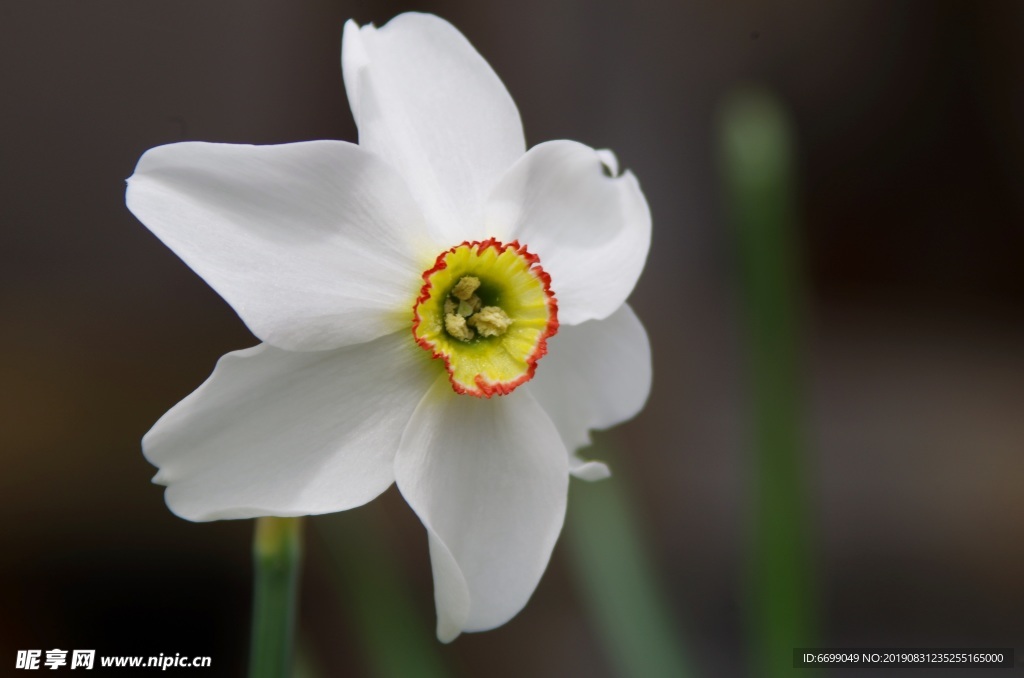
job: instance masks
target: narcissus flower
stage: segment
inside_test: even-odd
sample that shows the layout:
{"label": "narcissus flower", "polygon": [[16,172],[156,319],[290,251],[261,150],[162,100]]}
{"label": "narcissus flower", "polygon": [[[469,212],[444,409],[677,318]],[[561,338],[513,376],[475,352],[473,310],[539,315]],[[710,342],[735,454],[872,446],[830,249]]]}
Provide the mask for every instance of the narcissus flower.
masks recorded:
{"label": "narcissus flower", "polygon": [[526,150],[519,114],[508,92],[485,61],[453,26],[432,15],[403,14],[380,28],[346,24],[342,52],[343,78],[359,131],[359,144],[324,140],[273,146],[176,143],[145,152],[127,186],[127,207],[231,305],[263,344],[222,357],[208,381],[163,416],[143,439],[144,454],[155,465],[171,511],[189,520],[306,515],[346,510],[366,503],[395,483],[428,530],[440,640],[501,625],[523,608],[544,571],[563,523],[569,474],[593,481],[609,474],[605,465],[576,457],[592,429],[608,427],[636,415],[647,397],[651,376],[649,345],[643,327],[625,302],[642,270],[649,247],[651,215],[634,175],[618,172],[615,156],[571,141],[551,141]]}

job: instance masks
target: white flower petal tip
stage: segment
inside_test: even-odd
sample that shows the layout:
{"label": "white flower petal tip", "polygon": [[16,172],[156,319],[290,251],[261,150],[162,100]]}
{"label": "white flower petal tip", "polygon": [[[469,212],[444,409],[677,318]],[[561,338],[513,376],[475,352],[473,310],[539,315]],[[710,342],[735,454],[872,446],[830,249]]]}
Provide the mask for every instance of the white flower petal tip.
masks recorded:
{"label": "white flower petal tip", "polygon": [[528,601],[546,567],[564,520],[568,486],[568,454],[553,424],[533,397],[526,391],[490,400],[467,398],[454,394],[443,377],[421,402],[403,436],[395,462],[395,478],[401,492],[429,531],[440,639],[451,639],[456,631],[485,631],[511,619]]}
{"label": "white flower petal tip", "polygon": [[457,562],[443,542],[432,532],[428,531],[428,543],[432,566],[432,571],[435,593],[435,603],[437,614],[436,635],[439,641],[447,644],[456,639],[462,632],[466,625],[470,608],[470,595],[468,587]]}
{"label": "white flower petal tip", "polygon": [[449,23],[431,14],[408,13],[397,16],[379,28],[370,24],[360,28],[352,21],[345,26],[342,49],[344,81],[359,133],[359,144],[388,162],[403,175],[428,222],[449,246],[465,240],[482,240],[491,235],[484,228],[481,211],[488,193],[512,164],[526,151],[523,130],[516,105],[497,75],[464,36]]}
{"label": "white flower petal tip", "polygon": [[546,271],[551,275],[560,306],[560,323],[573,325],[589,320],[606,318],[622,306],[640,276],[650,247],[651,217],[647,202],[634,175],[628,171],[617,175],[618,162],[610,152],[596,151],[582,144],[565,140],[542,143],[529,150],[507,173],[491,194],[486,211],[487,222],[494,230],[507,230],[510,237],[527,244],[539,253]]}
{"label": "white flower petal tip", "polygon": [[570,459],[570,471],[571,475],[582,480],[590,482],[599,481],[609,478],[612,474],[610,469],[605,463],[594,460],[584,460],[574,455]]}
{"label": "white flower petal tip", "polygon": [[608,175],[614,178],[620,176],[618,160],[614,152],[609,149],[599,149],[595,151],[602,163]]}

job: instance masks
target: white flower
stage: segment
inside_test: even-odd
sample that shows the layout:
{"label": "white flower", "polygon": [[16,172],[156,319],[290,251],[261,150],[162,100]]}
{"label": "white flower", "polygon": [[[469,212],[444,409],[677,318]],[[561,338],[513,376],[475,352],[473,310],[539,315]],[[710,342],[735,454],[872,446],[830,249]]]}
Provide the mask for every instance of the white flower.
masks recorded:
{"label": "white flower", "polygon": [[127,206],[143,223],[233,306],[262,344],[223,356],[209,379],[159,420],[142,442],[172,512],[191,520],[304,515],[346,510],[364,504],[395,483],[428,530],[440,640],[501,625],[522,609],[541,577],[563,523],[569,474],[592,480],[609,475],[604,464],[578,459],[574,450],[589,443],[588,429],[608,427],[636,415],[647,397],[651,376],[648,337],[626,302],[649,250],[650,214],[636,179],[629,172],[619,175],[613,155],[571,141],[551,141],[526,150],[517,108],[493,70],[453,26],[432,15],[403,14],[382,27],[345,25],[342,56],[344,81],[359,131],[359,144],[323,140],[275,146],[177,143],[144,153],[127,185]]}

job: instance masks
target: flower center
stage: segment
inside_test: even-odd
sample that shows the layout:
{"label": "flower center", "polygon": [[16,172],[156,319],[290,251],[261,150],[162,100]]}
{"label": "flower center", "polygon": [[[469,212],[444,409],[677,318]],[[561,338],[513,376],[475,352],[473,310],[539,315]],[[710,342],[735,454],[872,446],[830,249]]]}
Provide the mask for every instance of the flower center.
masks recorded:
{"label": "flower center", "polygon": [[445,363],[453,388],[456,392],[482,397],[510,394],[516,387],[532,378],[538,361],[546,352],[548,338],[558,332],[557,303],[550,287],[550,278],[539,265],[539,258],[515,241],[507,245],[490,238],[481,242],[467,242],[440,253],[433,267],[423,274],[424,283],[414,307],[413,333],[418,344]]}
{"label": "flower center", "polygon": [[472,276],[465,276],[458,281],[451,291],[444,304],[445,320],[445,329],[449,335],[461,341],[468,342],[474,339],[474,327],[482,337],[496,337],[504,335],[513,321],[500,306],[483,306],[480,297],[475,293],[481,284],[479,278]]}

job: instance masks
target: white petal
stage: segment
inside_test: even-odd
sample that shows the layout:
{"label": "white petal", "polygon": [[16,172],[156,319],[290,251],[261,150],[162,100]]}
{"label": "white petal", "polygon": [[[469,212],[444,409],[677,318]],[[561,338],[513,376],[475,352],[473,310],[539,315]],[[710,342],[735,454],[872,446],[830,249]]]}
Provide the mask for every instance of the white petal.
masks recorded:
{"label": "white petal", "polygon": [[447,240],[439,244],[448,247],[469,239],[483,239],[482,210],[486,197],[505,171],[526,151],[522,127],[516,105],[495,73],[460,32],[447,22],[430,14],[407,13],[397,16],[379,29],[370,24],[361,28],[351,20],[345,25],[342,60],[347,95],[359,129],[359,143],[399,169],[433,227]]}
{"label": "white petal", "polygon": [[651,222],[648,206],[635,176],[628,171],[617,177],[607,176],[602,159],[607,155],[576,142],[552,141],[535,146],[510,170],[492,194],[487,207],[487,224],[495,233],[507,233],[540,257],[541,266],[551,277],[551,286],[559,301],[559,322],[571,325],[608,316],[622,305],[633,288],[643,268],[650,244]]}
{"label": "white petal", "polygon": [[589,482],[597,481],[606,479],[611,476],[611,470],[605,463],[593,460],[583,460],[574,453],[570,457],[570,472],[573,476]]}
{"label": "white petal", "polygon": [[505,623],[525,605],[545,569],[563,522],[567,497],[568,455],[554,426],[533,397],[522,389],[502,398],[482,399],[454,394],[446,378],[440,378],[421,402],[404,434],[394,463],[397,486],[429,532],[440,640],[448,642],[462,631],[482,631]]}
{"label": "white petal", "polygon": [[[650,345],[644,328],[628,305],[624,305],[605,320],[591,321],[575,326],[561,327],[558,334],[548,340],[548,354],[539,362],[535,376],[526,386],[554,422],[568,450],[574,451],[591,443],[588,430],[608,428],[631,418],[642,409],[650,390],[652,375]],[[599,480],[611,474],[606,465],[599,462],[585,462],[574,455],[569,461],[574,476],[587,480]]]}
{"label": "white petal", "polygon": [[402,430],[438,372],[424,368],[422,352],[405,331],[351,347],[327,352],[291,352],[264,345],[224,355],[207,382],[164,415],[142,440],[146,458],[161,469],[153,481],[168,485],[166,500],[173,513],[197,521],[267,515],[292,516],[338,511],[362,505],[384,491],[393,482],[393,461]]}
{"label": "white petal", "polygon": [[353,144],[335,141],[317,141],[275,146],[253,146],[189,142],[157,147],[144,154],[128,184],[126,200],[130,211],[230,303],[257,337],[278,347],[296,350],[321,350],[369,340],[408,325],[423,266],[433,258],[422,259],[423,219],[400,177],[383,162]]}
{"label": "white petal", "polygon": [[620,175],[618,160],[614,152],[609,149],[598,149],[596,152],[607,171],[612,177],[616,177]]}

